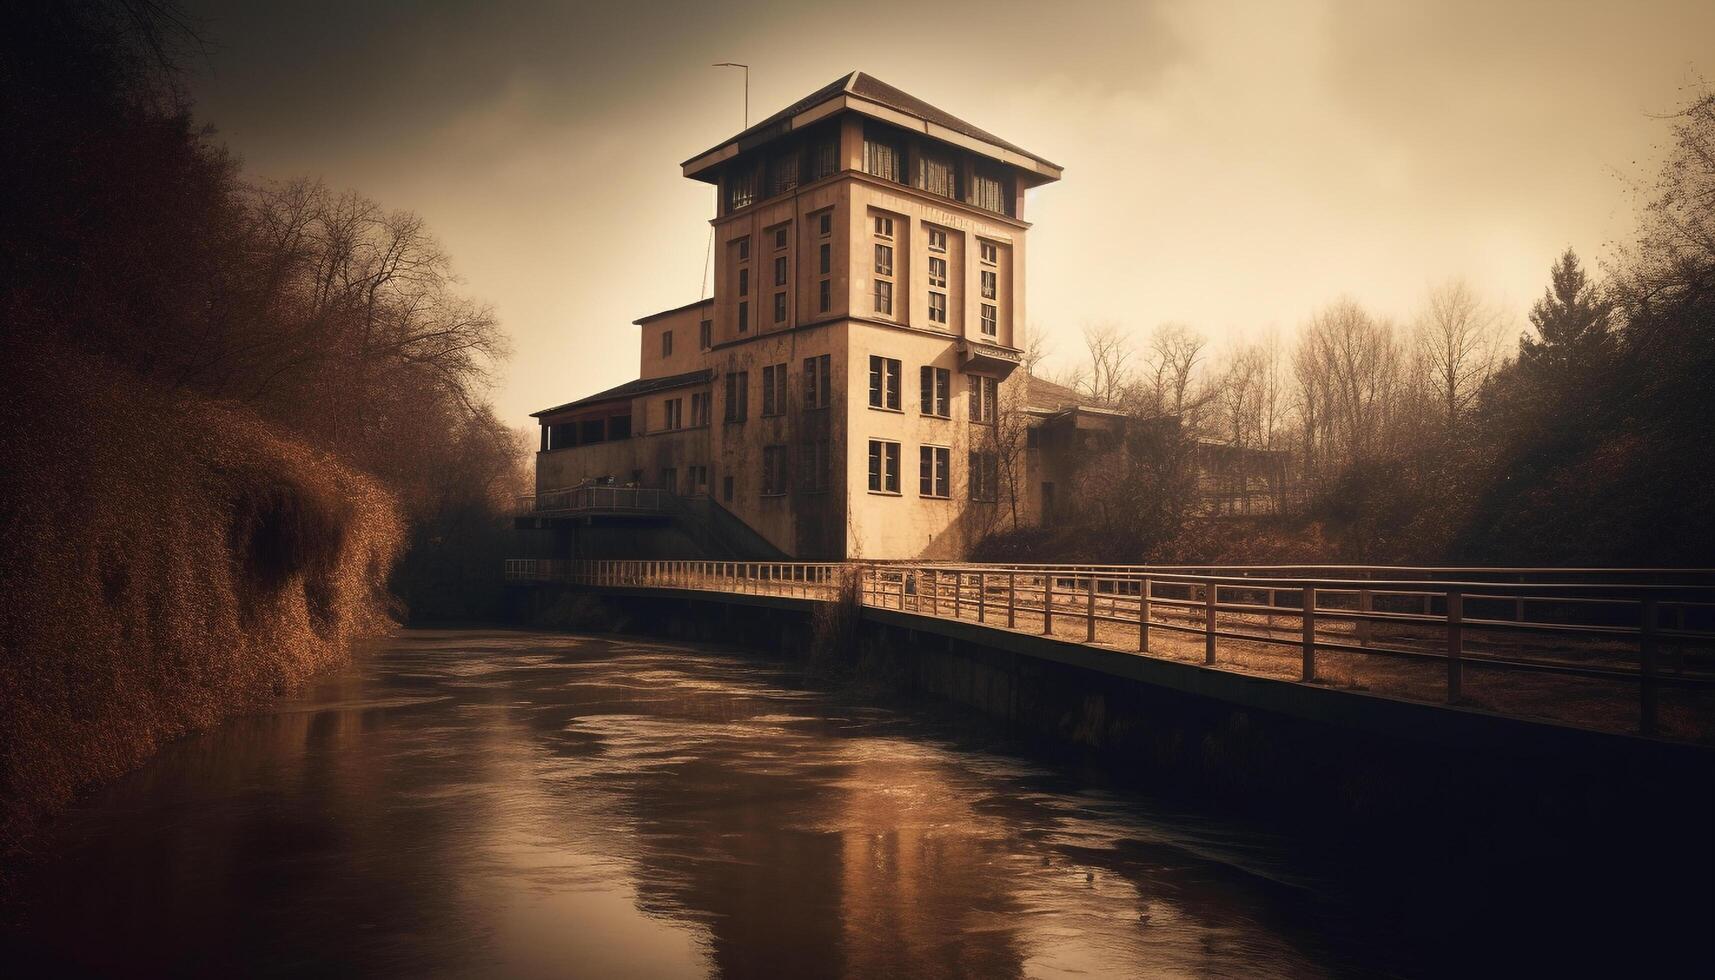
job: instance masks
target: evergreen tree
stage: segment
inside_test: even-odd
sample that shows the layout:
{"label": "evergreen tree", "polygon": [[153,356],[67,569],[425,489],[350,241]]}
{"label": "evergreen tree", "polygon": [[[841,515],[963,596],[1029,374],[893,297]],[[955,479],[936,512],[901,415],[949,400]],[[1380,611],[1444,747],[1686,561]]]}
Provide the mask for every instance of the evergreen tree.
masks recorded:
{"label": "evergreen tree", "polygon": [[1536,338],[1526,336],[1521,339],[1520,365],[1540,380],[1552,382],[1573,382],[1597,368],[1613,350],[1613,336],[1610,329],[1612,307],[1588,280],[1574,251],[1569,248],[1551,268],[1551,282],[1544,295],[1533,307],[1529,318],[1539,334]]}

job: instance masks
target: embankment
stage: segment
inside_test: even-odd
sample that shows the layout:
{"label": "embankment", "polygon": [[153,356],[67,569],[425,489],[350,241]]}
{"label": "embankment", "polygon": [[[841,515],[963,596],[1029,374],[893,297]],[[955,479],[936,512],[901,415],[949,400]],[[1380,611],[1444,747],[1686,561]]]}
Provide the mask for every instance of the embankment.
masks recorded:
{"label": "embankment", "polygon": [[9,351],[9,383],[0,389],[0,458],[5,461],[0,493],[0,819],[0,856],[24,848],[43,815],[67,803],[79,788],[131,769],[167,741],[263,703],[343,658],[353,637],[388,627],[385,582],[403,537],[393,497],[369,479],[277,433],[248,413],[146,385],[127,373],[68,350],[36,346]]}

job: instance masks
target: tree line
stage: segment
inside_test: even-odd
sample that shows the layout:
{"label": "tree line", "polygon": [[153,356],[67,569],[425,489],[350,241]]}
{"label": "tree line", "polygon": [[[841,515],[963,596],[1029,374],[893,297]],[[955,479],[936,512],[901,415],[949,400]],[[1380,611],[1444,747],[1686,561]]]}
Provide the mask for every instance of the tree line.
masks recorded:
{"label": "tree line", "polygon": [[[1715,534],[1707,505],[1715,480],[1706,446],[1715,424],[1715,137],[1715,93],[1701,93],[1672,118],[1667,158],[1655,183],[1638,188],[1638,232],[1595,273],[1570,249],[1553,259],[1543,293],[1520,323],[1457,277],[1431,287],[1409,320],[1399,321],[1341,297],[1315,311],[1294,329],[1239,341],[1216,355],[1205,336],[1183,323],[1163,324],[1141,340],[1114,322],[1086,328],[1082,361],[1058,379],[1090,398],[1124,409],[1135,422],[1098,465],[1085,465],[1077,485],[1080,529],[1032,538],[1039,551],[1120,546],[1130,559],[1237,560],[1668,564],[1707,564]],[[1286,464],[1267,479],[1278,517],[1220,525],[1198,518],[1195,455],[1198,443],[1279,454]]]}
{"label": "tree line", "polygon": [[522,437],[498,421],[486,397],[495,367],[507,353],[506,339],[490,308],[466,295],[447,255],[420,217],[310,179],[271,183],[246,179],[238,161],[192,113],[178,66],[200,43],[172,6],[115,2],[25,4],[9,12],[1,72],[8,93],[0,113],[13,150],[0,156],[0,177],[8,187],[0,229],[0,302],[10,349],[49,358],[57,347],[93,354],[163,388],[241,406],[294,437],[380,479],[398,498],[415,544],[395,580],[418,614],[475,615],[455,585],[474,580],[475,565],[498,559],[504,505],[522,484]]}

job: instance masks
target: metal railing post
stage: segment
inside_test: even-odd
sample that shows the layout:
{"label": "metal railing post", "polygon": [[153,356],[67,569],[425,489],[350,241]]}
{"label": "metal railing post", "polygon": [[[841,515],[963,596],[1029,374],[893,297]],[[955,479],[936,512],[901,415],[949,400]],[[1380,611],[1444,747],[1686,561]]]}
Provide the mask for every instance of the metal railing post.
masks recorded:
{"label": "metal railing post", "polygon": [[1007,574],[1008,578],[1007,593],[1007,626],[1010,629],[1015,627],[1016,589],[1016,571],[1009,570]]}
{"label": "metal railing post", "polygon": [[1138,650],[1142,652],[1148,652],[1150,640],[1151,594],[1151,581],[1149,577],[1143,577],[1140,583],[1139,600],[1139,617]]}
{"label": "metal railing post", "polygon": [[[1358,645],[1367,647],[1371,643],[1372,632],[1370,619],[1360,618],[1356,620],[1357,627],[1355,631],[1357,636]],[[1373,593],[1368,589],[1361,589],[1358,594],[1358,611],[1361,617],[1373,611]]]}
{"label": "metal railing post", "polygon": [[1053,575],[1051,571],[1043,574],[1043,635],[1052,636]]}
{"label": "metal railing post", "polygon": [[1088,591],[1086,607],[1087,624],[1086,633],[1086,643],[1093,643],[1096,635],[1095,621],[1096,577],[1092,572],[1087,580],[1088,584]]}
{"label": "metal railing post", "polygon": [[986,622],[986,589],[985,585],[986,577],[984,573],[980,571],[977,574],[978,607],[977,620],[980,624]]}
{"label": "metal railing post", "polygon": [[939,572],[936,568],[929,571],[930,580],[931,598],[931,614],[939,618]]}
{"label": "metal railing post", "polygon": [[1315,613],[1316,591],[1313,586],[1306,585],[1302,591],[1302,672],[1301,679],[1306,682],[1313,681],[1315,676]]}
{"label": "metal railing post", "polygon": [[1658,601],[1654,596],[1647,596],[1641,601],[1640,646],[1640,700],[1639,733],[1644,736],[1655,736],[1657,728],[1657,700],[1656,677],[1657,668],[1659,612]]}
{"label": "metal railing post", "polygon": [[963,587],[964,573],[959,570],[953,570],[954,590],[954,618],[962,620],[963,600],[962,591]]}
{"label": "metal railing post", "polygon": [[1448,665],[1447,688],[1447,700],[1449,704],[1455,704],[1461,699],[1462,675],[1462,638],[1463,594],[1457,590],[1450,590],[1447,594],[1447,659]]}
{"label": "metal railing post", "polygon": [[1217,585],[1211,580],[1205,586],[1204,632],[1205,636],[1205,664],[1215,664],[1216,637],[1215,632]]}

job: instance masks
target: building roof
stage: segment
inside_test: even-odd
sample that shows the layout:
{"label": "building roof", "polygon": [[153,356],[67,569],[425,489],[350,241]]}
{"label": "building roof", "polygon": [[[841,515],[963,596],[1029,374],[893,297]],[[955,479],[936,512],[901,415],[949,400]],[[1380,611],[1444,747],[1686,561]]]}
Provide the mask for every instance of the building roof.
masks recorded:
{"label": "building roof", "polygon": [[861,71],[851,71],[704,152],[684,161],[685,167],[732,144],[740,151],[747,150],[790,129],[791,120],[799,114],[839,97],[850,96],[882,106],[924,122],[1020,155],[1058,172],[1063,168],[1047,159],[1000,138],[935,106]]}
{"label": "building roof", "polygon": [[670,309],[649,314],[632,321],[633,325],[640,325],[694,308],[713,304],[714,299],[710,297],[689,303]]}
{"label": "building roof", "polygon": [[1098,400],[1087,397],[1068,387],[1048,381],[1035,375],[1028,375],[1027,379],[1026,402],[1028,407],[1038,409],[1054,411],[1070,407],[1107,407]]}
{"label": "building roof", "polygon": [[577,400],[533,413],[531,417],[538,418],[561,411],[606,402],[632,398],[656,392],[712,381],[713,372],[710,368],[670,376],[634,380]]}

